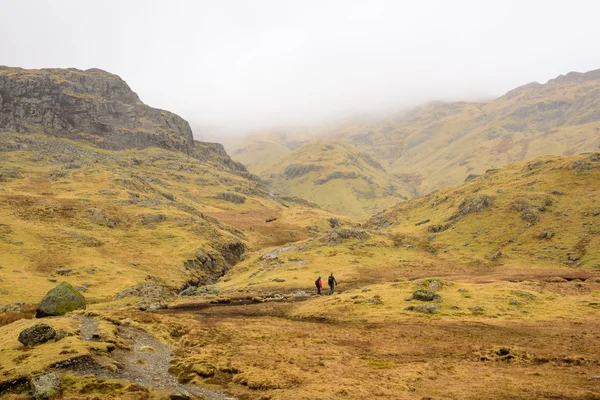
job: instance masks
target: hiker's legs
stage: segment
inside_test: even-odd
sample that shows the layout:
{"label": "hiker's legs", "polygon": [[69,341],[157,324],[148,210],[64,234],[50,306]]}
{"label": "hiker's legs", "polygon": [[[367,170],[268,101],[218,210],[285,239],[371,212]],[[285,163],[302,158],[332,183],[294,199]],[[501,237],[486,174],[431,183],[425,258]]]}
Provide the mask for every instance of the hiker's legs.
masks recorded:
{"label": "hiker's legs", "polygon": [[319,287],[317,287],[317,294],[320,295],[321,295],[321,288]]}
{"label": "hiker's legs", "polygon": [[330,286],[330,288],[329,295],[335,294],[334,293],[334,286]]}

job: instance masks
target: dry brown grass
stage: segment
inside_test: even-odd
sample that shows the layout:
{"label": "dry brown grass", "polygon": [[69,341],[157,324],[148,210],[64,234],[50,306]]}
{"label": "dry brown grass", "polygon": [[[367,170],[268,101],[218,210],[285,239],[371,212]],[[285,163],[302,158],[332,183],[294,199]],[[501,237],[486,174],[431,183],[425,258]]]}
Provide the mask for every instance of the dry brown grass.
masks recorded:
{"label": "dry brown grass", "polygon": [[0,313],[0,327],[7,325],[19,320],[24,319],[32,319],[35,317],[36,309],[36,305],[26,305],[23,312],[14,312],[10,311],[2,313]]}
{"label": "dry brown grass", "polygon": [[360,399],[376,397],[386,399],[417,399],[428,396],[447,399],[481,399],[483,394],[489,399],[522,398],[596,399],[596,382],[590,378],[598,374],[600,361],[597,346],[599,322],[594,319],[574,321],[480,320],[466,321],[430,318],[417,316],[400,321],[375,322],[364,321],[328,322],[329,313],[327,309],[305,320],[291,319],[288,314],[296,305],[282,304],[253,304],[255,305],[200,308],[190,315],[190,309],[175,315],[187,328],[187,332],[179,342],[176,354],[178,361],[173,370],[182,380],[210,386],[250,399]]}

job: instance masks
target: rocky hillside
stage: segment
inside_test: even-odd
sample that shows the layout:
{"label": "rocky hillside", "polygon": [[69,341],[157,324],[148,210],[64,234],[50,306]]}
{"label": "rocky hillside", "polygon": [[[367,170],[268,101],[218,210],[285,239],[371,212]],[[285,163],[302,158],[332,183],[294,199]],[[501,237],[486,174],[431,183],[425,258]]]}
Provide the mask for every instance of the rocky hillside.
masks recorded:
{"label": "rocky hillside", "polygon": [[410,193],[405,184],[388,173],[372,156],[359,151],[353,146],[340,143],[310,142],[292,150],[282,151],[274,151],[272,157],[261,160],[257,163],[251,165],[251,171],[257,174],[269,185],[271,190],[286,196],[292,196],[304,199],[332,212],[343,215],[366,218],[379,210],[407,199]]}
{"label": "rocky hillside", "polygon": [[241,164],[233,162],[225,152],[222,145],[194,141],[189,124],[179,116],[170,112],[153,108],[144,104],[126,82],[116,75],[97,69],[83,71],[75,69],[52,69],[30,70],[18,68],[0,67],[0,131],[23,133],[43,133],[58,137],[89,142],[101,148],[113,150],[154,147],[179,151],[202,160],[223,164],[225,168],[246,171]]}
{"label": "rocky hillside", "polygon": [[158,282],[173,288],[180,288],[188,283],[209,282],[218,278],[244,257],[244,253],[258,246],[282,244],[315,236],[314,232],[329,225],[331,215],[322,210],[272,199],[262,184],[234,170],[223,169],[223,165],[200,161],[181,152],[154,148],[118,151],[102,150],[90,145],[40,134],[0,133],[0,283],[0,305],[16,300],[30,302],[52,286],[54,281],[68,277],[70,282],[87,290],[87,296],[103,298],[140,282]]}
{"label": "rocky hillside", "polygon": [[397,244],[416,247],[429,252],[439,258],[463,263],[471,261],[476,263],[522,265],[533,267],[564,266],[575,269],[600,270],[600,203],[596,200],[600,194],[600,153],[589,153],[584,155],[569,157],[549,156],[511,165],[498,170],[488,170],[485,174],[457,187],[438,191],[422,198],[400,204],[371,218],[365,227],[391,235]]}
{"label": "rocky hillside", "polygon": [[[366,152],[381,164],[386,170],[411,187],[413,195],[422,196],[438,189],[460,184],[470,176],[483,174],[486,170],[545,155],[573,155],[588,151],[596,151],[600,146],[600,70],[583,73],[571,73],[551,80],[545,84],[531,83],[512,90],[503,96],[487,103],[457,102],[453,103],[433,102],[380,122],[363,124],[352,123],[327,132],[315,133],[311,140],[323,140],[351,144],[360,152]],[[259,148],[247,141],[233,152],[245,164],[254,168],[254,161],[267,158]],[[258,142],[274,142],[283,146],[293,139],[287,134],[285,141],[278,139],[282,134],[257,137]],[[303,134],[297,137],[305,141],[311,137]],[[269,147],[264,147],[265,151],[271,151]]]}
{"label": "rocky hillside", "polygon": [[125,287],[149,281],[173,288],[214,281],[244,257],[245,252],[259,246],[281,244],[314,236],[320,227],[326,227],[331,214],[293,198],[281,199],[270,196],[266,187],[241,164],[232,160],[220,144],[194,141],[188,123],[177,115],[145,105],[119,76],[93,69],[85,71],[56,69],[30,70],[2,67],[0,75],[0,280],[8,289],[0,290],[0,304],[35,299],[64,275],[92,297],[110,296]]}

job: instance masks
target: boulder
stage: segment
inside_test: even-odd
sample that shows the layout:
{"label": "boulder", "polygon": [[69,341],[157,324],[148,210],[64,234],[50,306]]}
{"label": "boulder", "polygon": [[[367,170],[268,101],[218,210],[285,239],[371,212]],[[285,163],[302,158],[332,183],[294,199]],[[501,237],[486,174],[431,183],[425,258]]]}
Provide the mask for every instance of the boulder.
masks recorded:
{"label": "boulder", "polygon": [[56,337],[56,332],[53,328],[46,324],[41,324],[37,324],[24,330],[20,332],[18,339],[23,345],[30,346],[44,343]]}
{"label": "boulder", "polygon": [[438,294],[432,291],[426,290],[415,290],[417,291],[413,292],[412,298],[416,300],[425,301],[430,301],[441,300],[441,296]]}
{"label": "boulder", "polygon": [[36,316],[38,318],[49,316],[54,316],[63,315],[71,311],[81,309],[86,309],[86,304],[85,297],[67,282],[63,282],[49,291],[42,300],[38,306]]}
{"label": "boulder", "polygon": [[60,375],[56,372],[52,372],[47,374],[42,375],[31,378],[30,383],[33,394],[33,398],[36,400],[46,399],[58,396],[60,392]]}
{"label": "boulder", "polygon": [[439,305],[435,304],[422,304],[420,305],[412,305],[405,308],[405,310],[419,312],[429,314],[435,314],[439,311],[441,307]]}

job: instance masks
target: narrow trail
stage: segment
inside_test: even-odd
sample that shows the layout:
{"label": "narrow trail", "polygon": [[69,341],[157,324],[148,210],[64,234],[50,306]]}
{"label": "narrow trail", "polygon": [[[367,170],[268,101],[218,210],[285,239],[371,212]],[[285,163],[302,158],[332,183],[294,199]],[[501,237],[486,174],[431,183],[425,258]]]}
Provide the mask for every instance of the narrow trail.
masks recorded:
{"label": "narrow trail", "polygon": [[[203,396],[211,400],[238,400],[234,397],[195,386],[180,384],[177,380],[169,371],[171,359],[171,349],[157,340],[153,335],[143,330],[133,327],[121,326],[118,331],[118,335],[130,349],[117,348],[110,354],[110,358],[118,369],[115,373],[101,366],[106,359],[96,363],[85,363],[76,367],[74,371],[83,374],[93,374],[98,377],[126,379],[151,389],[162,390],[178,395],[182,398],[191,398]],[[97,331],[97,321],[88,317],[81,317],[81,335],[84,340],[98,340],[100,337]]]}

